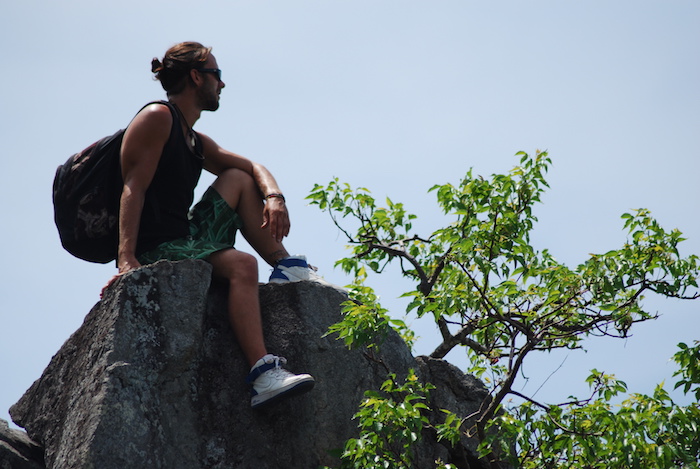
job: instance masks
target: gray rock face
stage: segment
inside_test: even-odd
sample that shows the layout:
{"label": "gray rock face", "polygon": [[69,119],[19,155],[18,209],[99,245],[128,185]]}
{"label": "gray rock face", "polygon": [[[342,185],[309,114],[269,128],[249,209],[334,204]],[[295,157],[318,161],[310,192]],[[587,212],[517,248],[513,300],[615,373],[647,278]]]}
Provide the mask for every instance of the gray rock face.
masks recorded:
{"label": "gray rock face", "polygon": [[0,418],[0,469],[44,469],[45,467],[43,460],[43,449],[34,442],[23,432],[14,429],[10,429],[8,423]]}
{"label": "gray rock face", "polygon": [[[313,391],[258,410],[250,409],[250,390],[244,381],[249,369],[229,327],[226,312],[227,289],[211,281],[211,267],[205,262],[191,260],[171,263],[163,261],[122,276],[53,358],[44,373],[9,411],[14,421],[45,449],[46,468],[55,469],[80,468],[108,469],[253,468],[260,469],[336,467],[339,460],[330,452],[342,447],[346,439],[357,435],[356,421],[351,420],[366,389],[377,389],[386,378],[386,368],[402,377],[410,367],[439,386],[431,394],[432,406],[454,410],[465,416],[475,412],[486,395],[483,385],[445,362],[421,357],[417,361],[397,335],[390,335],[378,355],[370,358],[363,350],[347,351],[342,342],[324,334],[341,316],[341,303],[347,299],[342,291],[312,282],[260,286],[260,294],[267,350],[288,359],[288,370],[313,374],[317,382]],[[465,440],[459,448],[446,449],[428,436],[418,452],[416,467],[433,467],[436,457],[463,467],[483,467],[474,456],[475,442]]]}

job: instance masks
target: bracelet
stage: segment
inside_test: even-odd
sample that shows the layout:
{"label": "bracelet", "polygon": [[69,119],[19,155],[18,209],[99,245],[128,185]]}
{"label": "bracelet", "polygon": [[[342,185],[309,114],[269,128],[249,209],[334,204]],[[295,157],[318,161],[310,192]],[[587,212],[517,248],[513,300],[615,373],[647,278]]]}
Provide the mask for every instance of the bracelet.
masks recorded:
{"label": "bracelet", "polygon": [[286,202],[286,200],[283,194],[279,193],[272,193],[265,196],[265,199],[274,198],[279,198],[284,202]]}

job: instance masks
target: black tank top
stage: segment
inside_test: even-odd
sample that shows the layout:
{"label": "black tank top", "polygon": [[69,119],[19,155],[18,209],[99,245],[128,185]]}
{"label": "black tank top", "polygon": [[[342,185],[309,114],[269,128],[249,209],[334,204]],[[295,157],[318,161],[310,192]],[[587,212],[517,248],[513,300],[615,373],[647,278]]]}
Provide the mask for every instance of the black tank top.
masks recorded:
{"label": "black tank top", "polygon": [[170,136],[165,145],[153,179],[146,192],[144,206],[140,223],[136,252],[137,256],[154,248],[164,242],[188,236],[189,232],[188,213],[194,198],[194,190],[198,182],[203,167],[202,144],[199,138],[195,138],[195,153],[190,149],[183,133],[179,113],[171,103],[162,102],[170,108],[173,119]]}

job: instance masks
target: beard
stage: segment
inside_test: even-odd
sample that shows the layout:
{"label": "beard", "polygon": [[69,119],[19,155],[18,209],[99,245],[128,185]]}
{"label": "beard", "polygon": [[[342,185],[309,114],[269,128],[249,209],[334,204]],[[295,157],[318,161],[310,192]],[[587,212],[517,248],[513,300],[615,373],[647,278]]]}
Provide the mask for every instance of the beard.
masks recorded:
{"label": "beard", "polygon": [[197,89],[197,96],[200,106],[202,110],[211,111],[216,111],[219,107],[219,98],[217,90],[216,90],[203,86]]}

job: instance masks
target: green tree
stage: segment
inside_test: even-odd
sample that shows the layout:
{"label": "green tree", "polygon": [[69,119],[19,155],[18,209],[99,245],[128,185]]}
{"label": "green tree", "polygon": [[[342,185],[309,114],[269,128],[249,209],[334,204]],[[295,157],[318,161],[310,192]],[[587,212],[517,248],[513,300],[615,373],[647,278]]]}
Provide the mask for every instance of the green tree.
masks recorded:
{"label": "green tree", "polygon": [[[450,416],[450,425],[442,429],[444,436],[454,441],[460,430],[478,436],[483,457],[497,467],[498,454],[518,468],[697,468],[700,457],[698,404],[678,407],[660,385],[652,396],[633,394],[616,407],[609,402],[627,390],[625,383],[593,369],[589,381],[592,396],[557,404],[543,404],[513,389],[526,357],[551,350],[582,348],[582,341],[591,334],[624,339],[635,324],[657,318],[643,307],[646,294],[685,299],[698,299],[698,256],[680,257],[677,245],[683,240],[680,230],[665,231],[645,208],[621,215],[629,238],[621,248],[592,256],[573,270],[557,261],[547,250],[538,251],[531,245],[530,234],[536,221],[532,211],[547,186],[545,176],[551,161],[544,151],[533,156],[520,152],[520,164],[507,173],[485,178],[473,175],[471,169],[457,186],[446,184],[432,187],[440,207],[454,221],[425,237],[414,232],[412,223],[416,216],[407,212],[402,204],[386,199],[386,207],[379,207],[367,188],[354,189],[336,179],[324,186],[316,185],[308,198],[321,209],[328,212],[349,243],[352,254],[336,263],[355,278],[343,320],[331,328],[351,347],[377,345],[392,326],[410,341],[413,334],[403,322],[390,319],[387,311],[379,305],[373,289],[365,284],[367,269],[381,274],[389,264],[398,263],[402,275],[417,285],[403,296],[409,297],[408,315],[431,315],[443,337],[430,356],[441,359],[455,347],[465,347],[470,360],[469,372],[483,378],[491,386],[491,394],[473,428],[459,428],[462,422]],[[700,397],[700,370],[698,346],[681,345],[674,359],[680,367],[677,386]],[[344,461],[351,467],[369,467],[354,463],[359,441],[365,454],[374,450],[380,462],[386,453],[383,447],[368,445],[365,432],[346,447]],[[368,415],[366,401],[357,416],[363,430],[385,416],[382,411]],[[411,467],[394,462],[373,467]],[[383,394],[387,401],[399,402],[389,393]],[[379,396],[371,394],[376,409]],[[407,394],[420,400],[422,393]]]}

